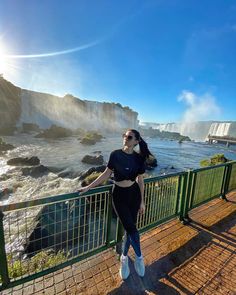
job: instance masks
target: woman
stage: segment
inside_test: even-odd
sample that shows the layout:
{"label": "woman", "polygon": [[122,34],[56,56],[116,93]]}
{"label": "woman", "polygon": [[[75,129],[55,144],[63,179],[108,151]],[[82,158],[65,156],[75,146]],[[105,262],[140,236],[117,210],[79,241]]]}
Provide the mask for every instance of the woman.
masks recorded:
{"label": "woman", "polygon": [[[123,135],[123,147],[124,148],[112,151],[105,171],[95,180],[87,186],[79,190],[79,192],[85,192],[105,181],[114,171],[114,184],[112,192],[112,201],[113,207],[125,230],[124,240],[122,246],[122,254],[120,258],[121,264],[120,270],[119,272],[122,279],[126,279],[130,273],[128,262],[128,251],[131,244],[135,252],[135,261],[134,263],[135,269],[139,276],[143,277],[145,273],[145,268],[140,246],[140,238],[139,233],[136,227],[137,217],[138,212],[143,214],[145,210],[144,197],[144,187],[143,174],[145,171],[145,161],[151,154],[146,143],[142,138],[137,130],[129,129]],[[134,152],[134,147],[139,144],[140,153]]]}

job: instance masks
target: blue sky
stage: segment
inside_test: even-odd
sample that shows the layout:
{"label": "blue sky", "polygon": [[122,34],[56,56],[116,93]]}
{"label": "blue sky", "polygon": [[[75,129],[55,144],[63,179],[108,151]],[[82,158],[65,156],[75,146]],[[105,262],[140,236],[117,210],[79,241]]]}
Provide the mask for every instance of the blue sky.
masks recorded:
{"label": "blue sky", "polygon": [[118,102],[138,112],[140,121],[157,122],[169,122],[199,120],[236,120],[236,85],[235,81],[236,73],[236,1],[225,0],[217,1],[166,0],[160,1],[110,1],[79,1],[33,0],[29,1],[17,0],[4,1],[0,0],[0,70],[8,80],[23,88],[55,94],[62,96],[68,93],[83,99],[112,102]]}

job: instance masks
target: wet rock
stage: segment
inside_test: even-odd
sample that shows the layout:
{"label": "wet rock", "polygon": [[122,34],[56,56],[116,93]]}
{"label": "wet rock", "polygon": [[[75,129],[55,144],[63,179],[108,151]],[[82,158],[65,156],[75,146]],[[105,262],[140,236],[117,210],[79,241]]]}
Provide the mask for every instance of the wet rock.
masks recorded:
{"label": "wet rock", "polygon": [[5,152],[3,151],[11,150],[15,148],[13,145],[5,143],[2,139],[1,137],[0,139],[0,152]]}
{"label": "wet rock", "polygon": [[2,174],[0,177],[0,181],[5,181],[10,178],[11,178],[11,175],[7,174]]}
{"label": "wet rock", "polygon": [[104,137],[102,135],[96,132],[89,132],[82,138],[83,139],[79,142],[86,145],[93,145],[97,142],[102,141],[100,140]]}
{"label": "wet rock", "polygon": [[72,131],[73,135],[77,136],[81,136],[86,132],[81,128],[76,128],[78,129],[73,129]]}
{"label": "wet rock", "polygon": [[157,167],[157,159],[153,156],[149,156],[145,163],[146,165],[146,169],[149,170],[153,169],[153,168]]}
{"label": "wet rock", "polygon": [[62,127],[54,125],[53,124],[50,128],[43,131],[39,134],[34,137],[39,138],[49,138],[54,139],[68,137],[73,135],[73,132],[69,129]]}
{"label": "wet rock", "polygon": [[40,128],[37,124],[31,123],[23,123],[22,126],[22,132],[27,133],[34,131],[36,132],[40,132]]}
{"label": "wet rock", "polygon": [[79,142],[82,144],[88,145],[92,145],[96,144],[96,140],[95,140],[91,138],[87,138],[86,137],[82,138],[83,139]]}
{"label": "wet rock", "polygon": [[8,127],[0,127],[0,135],[6,136],[10,136],[14,135],[14,134],[17,129],[15,126],[10,126]]}
{"label": "wet rock", "polygon": [[0,199],[8,198],[9,194],[13,192],[13,190],[9,188],[6,187],[6,188],[1,189],[0,192]]}
{"label": "wet rock", "polygon": [[103,156],[102,155],[96,156],[85,155],[82,160],[83,164],[84,163],[95,165],[102,165],[104,162]]}
{"label": "wet rock", "polygon": [[8,166],[9,165],[16,166],[35,166],[40,164],[40,161],[38,157],[32,156],[34,157],[28,158],[29,157],[23,158],[19,157],[15,158],[13,158],[7,161]]}
{"label": "wet rock", "polygon": [[64,178],[68,178],[73,179],[79,177],[81,174],[81,172],[70,170],[66,170],[68,169],[64,170],[59,173],[58,172],[58,177]]}
{"label": "wet rock", "polygon": [[50,171],[47,167],[42,165],[37,165],[39,166],[29,167],[25,167],[21,169],[22,173],[22,175],[26,176],[30,176],[35,178],[40,177],[45,174],[50,172]]}
{"label": "wet rock", "polygon": [[84,180],[86,177],[95,172],[104,172],[106,168],[106,166],[104,165],[103,165],[96,167],[92,167],[87,170],[80,175],[79,180]]}

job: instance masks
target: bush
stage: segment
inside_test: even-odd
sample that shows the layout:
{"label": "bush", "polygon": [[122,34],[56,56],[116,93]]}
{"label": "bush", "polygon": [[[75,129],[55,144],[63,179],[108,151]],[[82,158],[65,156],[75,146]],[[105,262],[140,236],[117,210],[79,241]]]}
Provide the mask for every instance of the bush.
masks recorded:
{"label": "bush", "polygon": [[[93,182],[96,178],[102,174],[101,172],[93,172],[93,173],[89,175],[85,178],[81,184],[82,186],[86,186]],[[109,184],[109,182],[110,181],[106,180],[104,182],[100,184],[100,186]]]}
{"label": "bush", "polygon": [[220,164],[225,163],[229,161],[227,158],[225,158],[224,154],[217,154],[213,155],[210,159],[204,159],[200,161],[200,165],[201,167],[214,166]]}
{"label": "bush", "polygon": [[[43,250],[31,258],[28,258],[24,260],[14,260],[10,254],[7,256],[8,264],[9,277],[12,278],[16,278],[22,276],[26,274],[30,274],[44,270],[65,262],[68,256],[69,255],[65,255],[64,251],[59,251],[55,253],[51,250]],[[0,278],[0,283],[1,281],[1,276]]]}

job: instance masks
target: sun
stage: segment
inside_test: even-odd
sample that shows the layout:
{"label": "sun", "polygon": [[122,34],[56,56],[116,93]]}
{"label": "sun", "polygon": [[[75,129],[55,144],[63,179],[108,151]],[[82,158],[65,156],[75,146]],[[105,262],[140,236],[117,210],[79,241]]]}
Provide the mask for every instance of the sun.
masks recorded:
{"label": "sun", "polygon": [[3,43],[3,41],[0,35],[0,75],[7,79],[12,80],[14,80],[17,76],[20,69],[19,68],[18,63],[10,58],[9,57],[9,51],[7,46],[6,48],[6,43]]}

